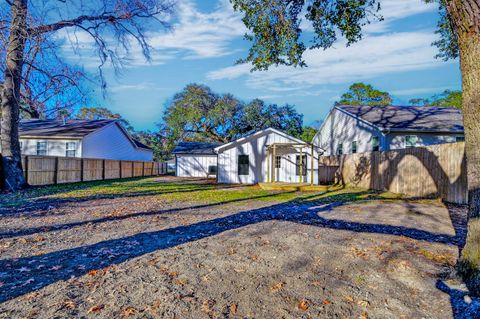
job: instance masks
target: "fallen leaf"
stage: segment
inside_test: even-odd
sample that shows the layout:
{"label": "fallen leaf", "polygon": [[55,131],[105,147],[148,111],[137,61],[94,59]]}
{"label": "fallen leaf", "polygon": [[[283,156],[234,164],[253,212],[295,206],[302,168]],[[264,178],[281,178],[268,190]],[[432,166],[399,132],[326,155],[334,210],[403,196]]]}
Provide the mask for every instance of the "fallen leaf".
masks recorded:
{"label": "fallen leaf", "polygon": [[67,299],[63,303],[65,307],[69,309],[75,309],[76,307],[76,305],[74,301]]}
{"label": "fallen leaf", "polygon": [[122,316],[124,317],[128,317],[134,315],[136,313],[136,309],[132,307],[129,307],[125,308],[122,312]]}
{"label": "fallen leaf", "polygon": [[97,313],[101,311],[104,307],[104,305],[96,305],[98,306],[94,306],[90,308],[87,312],[88,313]]}
{"label": "fallen leaf", "polygon": [[323,306],[324,305],[327,305],[332,303],[330,300],[326,299],[322,301]]}
{"label": "fallen leaf", "polygon": [[95,276],[96,275],[98,271],[96,270],[92,270],[88,272],[88,275],[91,276]]}
{"label": "fallen leaf", "polygon": [[305,299],[304,299],[300,300],[300,301],[298,305],[298,307],[300,310],[307,311],[309,308],[309,301]]}
{"label": "fallen leaf", "polygon": [[231,304],[229,308],[231,313],[234,314],[237,312],[237,308],[238,308],[237,304]]}
{"label": "fallen leaf", "polygon": [[357,301],[357,304],[363,307],[368,307],[370,305],[368,301],[364,300],[361,300]]}
{"label": "fallen leaf", "polygon": [[276,284],[271,287],[270,290],[273,294],[274,293],[278,291],[284,287],[285,283],[284,282],[280,282]]}
{"label": "fallen leaf", "polygon": [[363,312],[365,313],[362,313],[361,318],[362,319],[368,319],[369,318],[367,313]]}

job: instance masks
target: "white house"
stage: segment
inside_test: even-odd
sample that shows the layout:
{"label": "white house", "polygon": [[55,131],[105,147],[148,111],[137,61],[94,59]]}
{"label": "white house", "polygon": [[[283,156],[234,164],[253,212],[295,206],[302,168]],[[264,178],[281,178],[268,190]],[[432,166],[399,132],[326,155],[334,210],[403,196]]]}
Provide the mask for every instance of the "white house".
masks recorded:
{"label": "white house", "polygon": [[54,120],[45,120],[33,119],[31,120],[21,120],[19,127],[19,132],[21,151],[23,155],[36,155],[91,158],[123,160],[132,160],[153,161],[153,152],[151,148],[133,139],[130,135],[117,120],[110,119],[98,120],[72,120],[65,122]]}
{"label": "white house", "polygon": [[183,177],[215,177],[217,172],[217,154],[215,153],[214,148],[221,144],[217,143],[196,142],[182,142],[177,145],[173,151],[175,158],[175,162],[176,176]]}
{"label": "white house", "polygon": [[336,105],[330,112],[314,138],[312,143],[325,151],[324,155],[333,155],[381,151],[455,142],[464,140],[463,115],[460,109],[448,107],[418,106],[372,106]]}
{"label": "white house", "polygon": [[215,146],[202,143],[182,143],[175,151],[177,166],[177,176],[205,177],[215,163],[217,167],[217,179],[218,183],[237,184],[252,184],[264,182],[275,182],[308,183],[318,184],[317,172],[319,151],[312,145],[272,128],[268,128],[250,135],[225,144]]}

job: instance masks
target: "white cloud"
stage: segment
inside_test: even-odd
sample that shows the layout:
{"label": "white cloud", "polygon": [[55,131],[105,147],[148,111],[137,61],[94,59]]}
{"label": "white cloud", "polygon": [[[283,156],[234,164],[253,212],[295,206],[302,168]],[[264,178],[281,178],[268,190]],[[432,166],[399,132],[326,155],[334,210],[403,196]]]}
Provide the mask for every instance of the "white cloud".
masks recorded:
{"label": "white cloud", "polygon": [[[128,54],[119,47],[119,54],[125,58],[129,66],[156,65],[163,64],[172,59],[189,59],[210,58],[224,56],[237,52],[231,48],[231,42],[241,37],[246,30],[239,14],[236,14],[228,0],[219,0],[215,9],[211,12],[201,12],[191,0],[185,0],[178,3],[176,9],[176,18],[171,20],[172,29],[168,31],[153,31],[147,32],[147,38],[151,48],[151,62],[147,62],[139,45],[132,38]],[[85,67],[97,67],[99,63],[98,57],[94,56],[95,45],[94,41],[87,33],[80,31],[74,34],[65,32],[59,33],[58,38],[68,39],[63,48],[64,54],[68,56],[80,55]],[[112,47],[116,46],[112,42]],[[74,43],[73,47],[70,43]]]}
{"label": "white cloud", "polygon": [[217,57],[231,54],[235,51],[230,48],[231,41],[238,38],[245,33],[245,27],[242,22],[239,15],[234,12],[230,3],[226,0],[221,0],[214,11],[209,13],[201,13],[191,1],[183,1],[179,3],[177,8],[178,22],[173,24],[173,30],[168,33],[164,33],[150,34],[151,44],[155,50],[161,51],[166,50],[179,50],[183,51],[184,58],[206,58]]}
{"label": "white cloud", "polygon": [[164,88],[158,87],[155,83],[149,82],[141,82],[143,83],[129,84],[119,84],[111,86],[109,88],[111,92],[116,92],[128,90],[131,91],[142,91],[146,90],[151,91],[156,90],[154,91],[161,90]]}
{"label": "white cloud", "polygon": [[247,76],[247,85],[254,88],[268,88],[272,90],[284,90],[303,89],[320,84],[335,84],[368,79],[386,74],[408,71],[429,69],[438,66],[441,62],[433,59],[437,49],[430,46],[436,35],[429,31],[417,31],[386,34],[377,36],[367,35],[363,40],[348,47],[344,43],[340,42],[333,48],[326,50],[309,50],[305,52],[304,57],[308,67],[304,68],[296,68],[283,66],[273,67],[267,72],[249,72],[251,67],[247,65],[239,65],[212,71],[206,75],[212,80],[230,79]]}
{"label": "white cloud", "polygon": [[401,96],[424,95],[422,94],[436,94],[440,92],[442,92],[446,90],[454,90],[459,88],[451,87],[426,87],[420,88],[417,87],[413,88],[392,91],[390,92],[394,95]]}
{"label": "white cloud", "polygon": [[374,22],[364,28],[365,33],[383,33],[391,30],[391,26],[394,21],[398,20],[419,14],[430,12],[434,12],[438,10],[438,5],[435,3],[430,3],[426,4],[423,0],[380,0],[381,8],[379,13],[385,20]]}

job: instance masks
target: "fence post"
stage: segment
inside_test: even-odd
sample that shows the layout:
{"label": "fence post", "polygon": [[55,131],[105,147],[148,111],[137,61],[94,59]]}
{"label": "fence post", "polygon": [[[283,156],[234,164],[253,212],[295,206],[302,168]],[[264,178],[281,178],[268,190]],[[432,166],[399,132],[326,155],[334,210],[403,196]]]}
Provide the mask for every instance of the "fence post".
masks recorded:
{"label": "fence post", "polygon": [[152,162],[151,172],[151,176],[155,175],[154,174],[154,168],[155,162]]}
{"label": "fence post", "polygon": [[122,176],[122,160],[119,160],[119,177],[121,180]]}
{"label": "fence post", "polygon": [[27,184],[29,183],[28,180],[28,162],[29,156],[25,156],[25,165],[24,165],[25,167],[23,168],[25,173],[25,180]]}
{"label": "fence post", "polygon": [[145,174],[145,161],[142,161],[142,175],[144,178]]}
{"label": "fence post", "polygon": [[59,167],[59,157],[55,157],[55,164],[54,179],[54,183],[57,184],[58,184],[58,179],[59,171],[58,173]]}
{"label": "fence post", "polygon": [[105,173],[106,167],[106,161],[104,158],[102,161],[102,180],[105,180],[106,172]]}
{"label": "fence post", "polygon": [[80,165],[80,181],[83,182],[84,178],[84,160],[85,159],[81,158]]}
{"label": "fence post", "polygon": [[131,176],[131,177],[135,177],[134,170],[134,163],[136,162],[132,161],[131,163],[132,163],[131,167],[132,167],[131,173],[132,171]]}

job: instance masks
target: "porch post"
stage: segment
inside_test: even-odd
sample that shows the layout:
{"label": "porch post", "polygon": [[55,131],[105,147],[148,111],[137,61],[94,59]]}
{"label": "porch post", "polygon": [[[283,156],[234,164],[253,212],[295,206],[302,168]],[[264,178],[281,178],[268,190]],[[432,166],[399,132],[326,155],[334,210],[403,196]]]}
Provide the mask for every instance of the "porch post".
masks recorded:
{"label": "porch post", "polygon": [[304,182],[303,181],[303,147],[301,144],[300,149],[300,183]]}
{"label": "porch post", "polygon": [[273,177],[273,182],[276,183],[276,146],[274,143],[273,148],[273,156],[272,163],[273,161],[272,165]]}
{"label": "porch post", "polygon": [[314,183],[314,147],[312,143],[311,148],[311,182],[310,180],[312,187]]}
{"label": "porch post", "polygon": [[271,148],[267,147],[267,182],[270,183],[270,163],[271,165],[270,160],[271,162],[270,153],[270,149]]}

